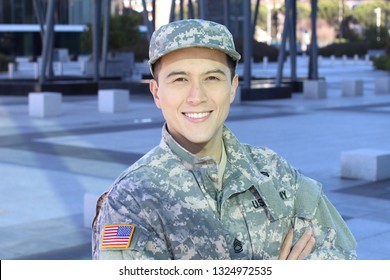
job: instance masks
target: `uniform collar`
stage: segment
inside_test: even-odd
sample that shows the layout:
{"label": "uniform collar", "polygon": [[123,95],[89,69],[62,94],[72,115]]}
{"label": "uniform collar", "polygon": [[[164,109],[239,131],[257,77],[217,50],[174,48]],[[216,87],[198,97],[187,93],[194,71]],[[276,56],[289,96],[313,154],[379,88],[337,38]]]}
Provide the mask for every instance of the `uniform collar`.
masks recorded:
{"label": "uniform collar", "polygon": [[215,160],[211,158],[213,157],[208,156],[200,158],[190,152],[180,145],[172,136],[172,135],[168,132],[166,123],[163,127],[162,132],[162,140],[169,148],[182,162],[186,168],[191,169],[196,169],[205,165],[208,165],[213,164],[216,166]]}

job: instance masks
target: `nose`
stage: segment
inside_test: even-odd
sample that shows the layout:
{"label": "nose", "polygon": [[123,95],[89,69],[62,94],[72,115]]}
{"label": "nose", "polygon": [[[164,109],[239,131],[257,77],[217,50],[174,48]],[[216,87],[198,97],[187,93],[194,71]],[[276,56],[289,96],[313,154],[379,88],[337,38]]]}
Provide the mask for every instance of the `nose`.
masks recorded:
{"label": "nose", "polygon": [[195,82],[192,84],[187,97],[187,102],[195,105],[207,101],[207,96],[203,87],[201,83],[197,82],[195,84]]}

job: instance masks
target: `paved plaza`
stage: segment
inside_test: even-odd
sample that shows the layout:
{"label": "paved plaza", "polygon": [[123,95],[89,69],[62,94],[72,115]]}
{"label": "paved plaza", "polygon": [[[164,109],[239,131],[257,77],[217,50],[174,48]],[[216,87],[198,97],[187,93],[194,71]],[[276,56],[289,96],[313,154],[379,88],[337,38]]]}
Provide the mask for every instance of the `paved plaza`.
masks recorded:
{"label": "paved plaza", "polygon": [[[121,172],[160,141],[163,118],[149,94],[130,95],[129,112],[111,114],[98,112],[97,96],[63,96],[62,113],[59,117],[41,118],[28,116],[28,96],[7,96],[1,92],[0,102],[0,259],[91,259],[91,237],[90,228],[84,226],[84,194],[103,192]],[[325,193],[343,216],[358,241],[358,255],[360,259],[390,259],[390,180],[371,182],[363,180],[342,179],[340,175],[340,156],[343,151],[365,148],[377,149],[390,151],[390,94],[375,94],[374,83],[377,78],[389,76],[387,72],[374,70],[371,63],[365,60],[320,59],[319,74],[327,82],[327,99],[305,100],[302,93],[294,93],[291,99],[247,101],[232,106],[227,125],[242,142],[268,147],[276,151],[305,174],[321,182]],[[356,97],[342,97],[341,92],[341,82],[348,79],[361,79],[364,85],[364,95]],[[274,77],[276,73],[276,63],[256,64],[253,69],[253,75]],[[307,76],[307,58],[299,57],[298,74],[301,78]],[[22,65],[19,71],[24,75],[31,74],[26,65]],[[66,71],[76,71],[78,65],[73,65],[71,70]],[[289,71],[287,63],[284,70],[288,76]],[[242,64],[237,71],[242,75]],[[7,72],[1,76],[7,79]]]}

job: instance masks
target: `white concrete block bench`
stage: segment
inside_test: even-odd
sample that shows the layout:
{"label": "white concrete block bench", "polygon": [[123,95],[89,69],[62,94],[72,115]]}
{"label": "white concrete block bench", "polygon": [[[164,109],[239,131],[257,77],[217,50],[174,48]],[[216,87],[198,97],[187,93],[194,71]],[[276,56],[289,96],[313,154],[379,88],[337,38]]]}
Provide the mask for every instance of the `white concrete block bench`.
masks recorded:
{"label": "white concrete block bench", "polygon": [[56,92],[31,92],[28,96],[28,103],[29,115],[35,117],[48,117],[57,116],[61,114],[62,93]]}
{"label": "white concrete block bench", "polygon": [[363,80],[343,80],[342,83],[342,96],[347,97],[358,96],[362,96],[363,94]]}
{"label": "white concrete block bench", "polygon": [[375,93],[378,94],[390,94],[390,77],[383,77],[381,78],[377,78],[375,81]]}
{"label": "white concrete block bench", "polygon": [[303,84],[303,95],[305,99],[323,99],[327,97],[327,85],[325,80],[305,80]]}
{"label": "white concrete block bench", "polygon": [[119,89],[102,89],[98,91],[98,111],[104,113],[111,113],[124,112],[128,111],[129,107],[129,101],[130,97],[129,90]]}
{"label": "white concrete block bench", "polygon": [[341,175],[343,178],[360,179],[372,181],[376,181],[388,179],[390,178],[390,151],[373,149],[359,149],[355,150],[346,151],[341,153]]}

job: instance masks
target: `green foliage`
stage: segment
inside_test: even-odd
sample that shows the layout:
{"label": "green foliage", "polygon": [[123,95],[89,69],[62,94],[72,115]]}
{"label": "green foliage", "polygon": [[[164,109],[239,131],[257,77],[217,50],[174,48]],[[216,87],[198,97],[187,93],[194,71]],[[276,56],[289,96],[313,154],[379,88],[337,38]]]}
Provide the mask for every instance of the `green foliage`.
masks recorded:
{"label": "green foliage", "polygon": [[318,18],[321,18],[326,20],[329,24],[333,26],[337,26],[338,22],[339,7],[339,3],[338,5],[339,0],[330,0],[326,1],[319,1],[318,4]]}
{"label": "green foliage", "polygon": [[11,63],[16,63],[16,62],[15,58],[5,55],[0,53],[0,72],[7,71],[8,71],[8,64]]}
{"label": "green foliage", "polygon": [[[386,19],[386,11],[390,12],[390,7],[386,0],[382,0],[362,1],[351,10],[344,2],[344,4],[342,11],[340,5],[342,2],[339,0],[319,0],[318,5],[318,18],[324,19],[333,27],[342,34],[342,38],[346,39],[349,42],[364,41],[368,42],[370,48],[383,48],[387,39],[388,35],[385,29]],[[363,28],[364,32],[363,36],[350,29],[350,22],[359,25]],[[378,29],[376,21],[377,17],[375,11],[376,7],[381,9],[381,21],[379,31],[378,35]],[[340,27],[340,17],[342,14],[343,20]]]}
{"label": "green foliage", "polygon": [[[110,25],[108,47],[110,52],[122,52],[131,51],[133,45],[137,43],[140,39],[142,35],[138,29],[140,18],[139,14],[125,14],[127,15],[112,16],[110,20]],[[87,31],[82,34],[81,39],[81,51],[84,53],[88,53],[92,52],[93,33],[93,29],[90,23],[88,27]],[[102,25],[101,36],[103,36],[103,27]]]}
{"label": "green foliage", "polygon": [[352,57],[356,54],[360,56],[364,56],[368,51],[368,44],[365,42],[348,42],[344,43],[335,43],[322,48],[319,48],[319,55],[327,57],[333,55],[337,57],[341,57],[345,55],[348,57]]}
{"label": "green foliage", "polygon": [[380,70],[384,70],[390,72],[390,55],[386,54],[386,55],[375,58],[372,59],[373,63],[373,65],[376,69]]}
{"label": "green foliage", "polygon": [[370,48],[377,49],[383,49],[385,46],[386,42],[389,38],[389,35],[385,27],[383,26],[379,29],[375,26],[372,25],[367,27],[364,33],[365,38],[370,47]]}
{"label": "green foliage", "polygon": [[[278,55],[278,48],[271,46],[267,44],[255,41],[253,43],[253,47],[252,51],[253,59],[254,62],[262,62],[263,58],[264,57],[268,57],[269,61],[277,61]],[[235,39],[235,45],[237,50],[242,56],[241,62],[242,61],[244,61],[243,43],[243,39]]]}
{"label": "green foliage", "polygon": [[[369,47],[375,49],[384,48],[385,44],[389,37],[388,33],[385,26],[386,22],[386,11],[389,11],[389,6],[385,0],[375,0],[373,1],[369,1],[363,2],[354,9],[353,13],[354,17],[360,25],[364,27],[364,36],[365,40],[369,45]],[[376,22],[377,18],[375,11],[376,7],[381,9],[380,23],[380,27],[378,27]]]}
{"label": "green foliage", "polygon": [[342,36],[345,41],[352,42],[356,42],[361,41],[362,38],[358,35],[355,31],[348,28],[343,30]]}
{"label": "green foliage", "polygon": [[259,15],[258,15],[256,24],[262,28],[264,30],[268,29],[267,28],[267,12],[268,8],[264,5],[260,5],[259,11]]}
{"label": "green foliage", "polygon": [[[330,25],[335,27],[339,26],[340,22],[339,20],[340,12],[340,0],[323,0],[318,2],[318,18],[321,18],[326,20]],[[345,17],[351,14],[351,10],[348,6],[344,4],[342,10],[344,18]]]}
{"label": "green foliage", "polygon": [[133,44],[129,50],[130,51],[134,53],[134,55],[135,61],[139,62],[143,62],[144,60],[148,60],[149,56],[149,41],[146,37],[142,37],[134,44]]}
{"label": "green foliage", "polygon": [[386,41],[385,49],[385,53],[390,56],[390,38],[388,37]]}
{"label": "green foliage", "polygon": [[311,10],[310,6],[308,4],[297,1],[297,14],[298,14],[300,18],[310,18]]}
{"label": "green foliage", "polygon": [[131,46],[135,43],[140,39],[141,35],[138,29],[138,25],[139,21],[138,15],[132,14],[134,15],[126,15],[116,16],[111,18],[109,40],[109,47],[110,51],[131,51]]}
{"label": "green foliage", "polygon": [[374,9],[379,8],[377,7],[381,8],[382,13],[381,18],[381,25],[384,26],[385,24],[385,11],[387,8],[387,4],[385,0],[376,0],[372,1],[368,1],[362,2],[357,6],[356,7],[353,12],[354,17],[358,20],[359,24],[363,26],[364,27],[375,26],[376,24],[376,15],[374,11]]}
{"label": "green foliage", "polygon": [[83,32],[80,37],[80,49],[81,53],[91,53],[92,51],[92,25],[89,23],[88,22],[86,31]]}
{"label": "green foliage", "polygon": [[361,41],[363,36],[355,31],[355,30],[350,27],[353,25],[358,25],[358,23],[356,19],[351,15],[348,15],[343,18],[340,28],[341,28],[341,32],[339,38],[341,39],[345,39],[346,41],[353,42]]}
{"label": "green foliage", "polygon": [[13,33],[11,32],[3,32],[5,33],[0,33],[0,54],[3,54],[10,55],[14,54],[15,48],[15,37]]}

